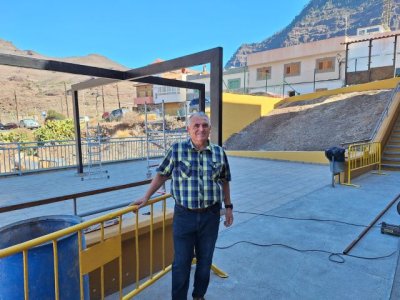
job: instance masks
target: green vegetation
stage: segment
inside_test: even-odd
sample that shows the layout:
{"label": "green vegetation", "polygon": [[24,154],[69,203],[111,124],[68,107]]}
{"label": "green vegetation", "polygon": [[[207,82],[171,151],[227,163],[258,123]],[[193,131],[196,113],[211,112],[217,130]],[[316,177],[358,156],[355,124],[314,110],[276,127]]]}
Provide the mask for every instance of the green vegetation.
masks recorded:
{"label": "green vegetation", "polygon": [[47,115],[45,121],[46,122],[52,120],[64,120],[67,118],[64,115],[54,110],[49,110],[48,112],[47,110]]}
{"label": "green vegetation", "polygon": [[34,141],[34,136],[31,130],[20,128],[4,133],[0,133],[0,142],[29,142]]}
{"label": "green vegetation", "polygon": [[50,120],[46,122],[43,126],[35,131],[35,136],[37,141],[62,140],[69,140],[74,139],[74,125],[72,119],[67,119],[63,120]]}

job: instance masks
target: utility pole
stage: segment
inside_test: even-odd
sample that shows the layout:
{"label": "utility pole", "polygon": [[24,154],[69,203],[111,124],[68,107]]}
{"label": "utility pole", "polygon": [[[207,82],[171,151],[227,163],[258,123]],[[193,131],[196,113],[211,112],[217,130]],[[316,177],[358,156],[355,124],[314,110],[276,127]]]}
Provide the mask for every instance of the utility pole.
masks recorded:
{"label": "utility pole", "polygon": [[269,75],[268,67],[265,71],[265,80],[266,78],[265,87],[265,88],[267,94],[268,84],[268,73]]}
{"label": "utility pole", "polygon": [[68,119],[69,117],[69,111],[68,104],[67,91],[66,84],[64,81],[65,100],[66,105],[67,117]]}
{"label": "utility pole", "polygon": [[102,97],[103,109],[103,113],[105,113],[105,104],[104,93],[104,89],[102,85]]}
{"label": "utility pole", "polygon": [[96,117],[97,117],[99,113],[98,112],[98,100],[99,94],[97,88],[96,90],[95,104],[96,106]]}
{"label": "utility pole", "polygon": [[60,100],[61,110],[62,115],[63,113],[63,100],[61,96],[60,95]]}
{"label": "utility pole", "polygon": [[246,63],[243,68],[243,94],[247,93],[246,92]]}
{"label": "utility pole", "polygon": [[120,101],[119,93],[118,84],[116,84],[117,94],[118,104],[119,110],[121,108]]}
{"label": "utility pole", "polygon": [[313,81],[313,90],[315,93],[316,89],[316,68],[314,68]]}
{"label": "utility pole", "polygon": [[19,122],[19,117],[18,104],[16,92],[14,89],[14,97],[16,110],[17,122]]}

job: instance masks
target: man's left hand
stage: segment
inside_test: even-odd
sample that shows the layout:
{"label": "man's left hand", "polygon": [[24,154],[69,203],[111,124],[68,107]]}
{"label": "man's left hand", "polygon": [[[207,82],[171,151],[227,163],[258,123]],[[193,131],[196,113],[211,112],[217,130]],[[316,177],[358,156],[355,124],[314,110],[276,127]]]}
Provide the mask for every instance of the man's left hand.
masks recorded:
{"label": "man's left hand", "polygon": [[230,209],[225,209],[225,219],[224,223],[225,227],[230,227],[233,223],[233,210],[229,208]]}

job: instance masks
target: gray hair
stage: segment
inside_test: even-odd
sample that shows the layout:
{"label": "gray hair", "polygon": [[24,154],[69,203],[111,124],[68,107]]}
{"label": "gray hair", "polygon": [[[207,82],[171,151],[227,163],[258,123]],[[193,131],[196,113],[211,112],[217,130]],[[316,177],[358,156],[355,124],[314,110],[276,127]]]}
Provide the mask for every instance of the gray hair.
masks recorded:
{"label": "gray hair", "polygon": [[209,119],[208,115],[203,112],[196,112],[194,113],[189,116],[187,125],[189,126],[191,124],[192,118],[197,117],[199,117],[206,120],[209,126],[211,125],[210,119]]}

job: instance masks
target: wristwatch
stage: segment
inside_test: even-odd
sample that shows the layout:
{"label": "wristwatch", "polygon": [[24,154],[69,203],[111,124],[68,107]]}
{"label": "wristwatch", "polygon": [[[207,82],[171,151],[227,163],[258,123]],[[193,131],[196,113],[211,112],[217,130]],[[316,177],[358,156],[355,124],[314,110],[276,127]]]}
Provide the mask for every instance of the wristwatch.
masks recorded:
{"label": "wristwatch", "polygon": [[233,210],[233,204],[225,204],[225,208],[228,209],[229,208]]}

